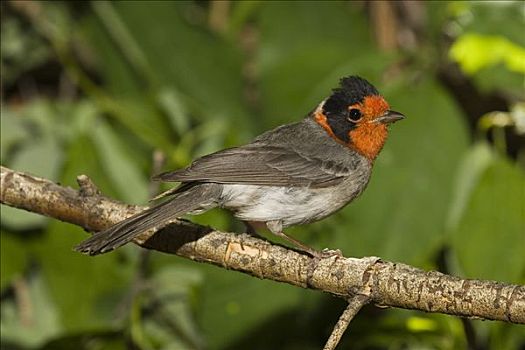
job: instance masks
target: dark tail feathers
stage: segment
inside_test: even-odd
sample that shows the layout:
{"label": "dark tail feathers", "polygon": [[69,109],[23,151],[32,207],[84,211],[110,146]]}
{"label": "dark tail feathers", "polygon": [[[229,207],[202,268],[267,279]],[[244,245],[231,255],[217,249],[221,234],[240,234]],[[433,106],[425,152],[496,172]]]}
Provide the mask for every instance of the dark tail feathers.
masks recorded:
{"label": "dark tail feathers", "polygon": [[193,186],[183,192],[176,194],[176,197],[154,206],[128,218],[103,231],[97,233],[74,248],[77,251],[91,255],[96,255],[108,252],[128,243],[133,240],[136,236],[146,231],[156,228],[161,228],[176,218],[187,213],[200,208],[210,208],[216,205],[220,192],[220,186],[216,184],[202,184]]}

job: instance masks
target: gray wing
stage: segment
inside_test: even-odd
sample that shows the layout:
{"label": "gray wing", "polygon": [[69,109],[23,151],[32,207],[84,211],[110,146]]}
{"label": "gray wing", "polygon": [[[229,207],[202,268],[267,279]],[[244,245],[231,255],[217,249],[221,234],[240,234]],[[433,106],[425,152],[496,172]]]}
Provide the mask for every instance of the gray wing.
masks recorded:
{"label": "gray wing", "polygon": [[182,182],[208,182],[230,184],[246,184],[276,186],[298,186],[325,187],[339,183],[347,176],[352,173],[352,169],[336,162],[309,157],[301,154],[288,147],[270,146],[263,144],[254,143],[241,147],[228,149],[208,155],[196,160],[187,168],[171,172],[167,172],[154,177],[154,180]]}

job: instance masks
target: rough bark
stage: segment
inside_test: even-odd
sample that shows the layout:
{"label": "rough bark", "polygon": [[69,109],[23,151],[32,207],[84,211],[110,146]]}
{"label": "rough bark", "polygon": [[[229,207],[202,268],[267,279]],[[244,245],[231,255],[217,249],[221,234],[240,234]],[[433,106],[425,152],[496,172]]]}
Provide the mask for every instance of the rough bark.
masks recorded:
{"label": "rough bark", "polygon": [[[221,232],[183,220],[178,220],[154,233],[150,232],[136,239],[135,243],[143,247],[242,272],[261,278],[287,283],[305,288],[317,289],[348,300],[357,295],[362,295],[377,305],[441,313],[466,317],[525,324],[525,286],[482,280],[463,279],[433,271],[424,271],[408,265],[386,261],[373,257],[358,259],[333,256],[325,259],[315,259],[302,253],[243,234]],[[124,204],[102,196],[86,176],[79,176],[80,190],[64,187],[50,181],[1,167],[1,203],[78,225],[90,231],[99,231],[139,211],[141,207]]]}

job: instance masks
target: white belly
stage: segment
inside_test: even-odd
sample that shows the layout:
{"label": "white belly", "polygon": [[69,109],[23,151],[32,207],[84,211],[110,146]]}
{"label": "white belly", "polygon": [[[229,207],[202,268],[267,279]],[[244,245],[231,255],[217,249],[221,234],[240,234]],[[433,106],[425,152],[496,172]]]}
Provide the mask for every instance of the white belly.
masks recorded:
{"label": "white belly", "polygon": [[278,220],[282,222],[283,226],[287,226],[319,220],[329,215],[343,206],[348,201],[341,201],[340,195],[333,189],[326,188],[320,189],[315,189],[292,187],[293,188],[265,186],[228,184],[224,186],[221,198],[221,206],[234,212],[235,216],[244,221],[253,221],[264,222]]}

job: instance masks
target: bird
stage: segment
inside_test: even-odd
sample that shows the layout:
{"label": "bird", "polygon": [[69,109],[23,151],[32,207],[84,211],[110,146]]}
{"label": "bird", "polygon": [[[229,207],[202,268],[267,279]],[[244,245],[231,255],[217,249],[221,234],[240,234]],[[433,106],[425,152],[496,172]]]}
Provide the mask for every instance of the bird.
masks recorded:
{"label": "bird", "polygon": [[102,231],[96,233],[74,248],[78,251],[92,256],[108,252],[125,245],[143,232],[163,227],[186,214],[195,215],[216,207],[228,209],[237,218],[246,223],[249,231],[256,225],[264,224],[270,232],[290,242],[297,248],[315,257],[332,256],[334,251],[325,250],[319,251],[285,234],[282,229],[291,226],[309,223],[320,220],[338,211],[359,196],[365,189],[370,179],[374,162],[382,149],[388,136],[390,124],[405,118],[403,114],[393,111],[385,99],[371,83],[361,77],[353,75],[341,78],[339,84],[319,105],[298,122],[279,126],[260,135],[247,144],[222,150],[196,159],[186,168],[162,173],[153,177],[154,181],[181,183],[157,197],[167,199]]}

